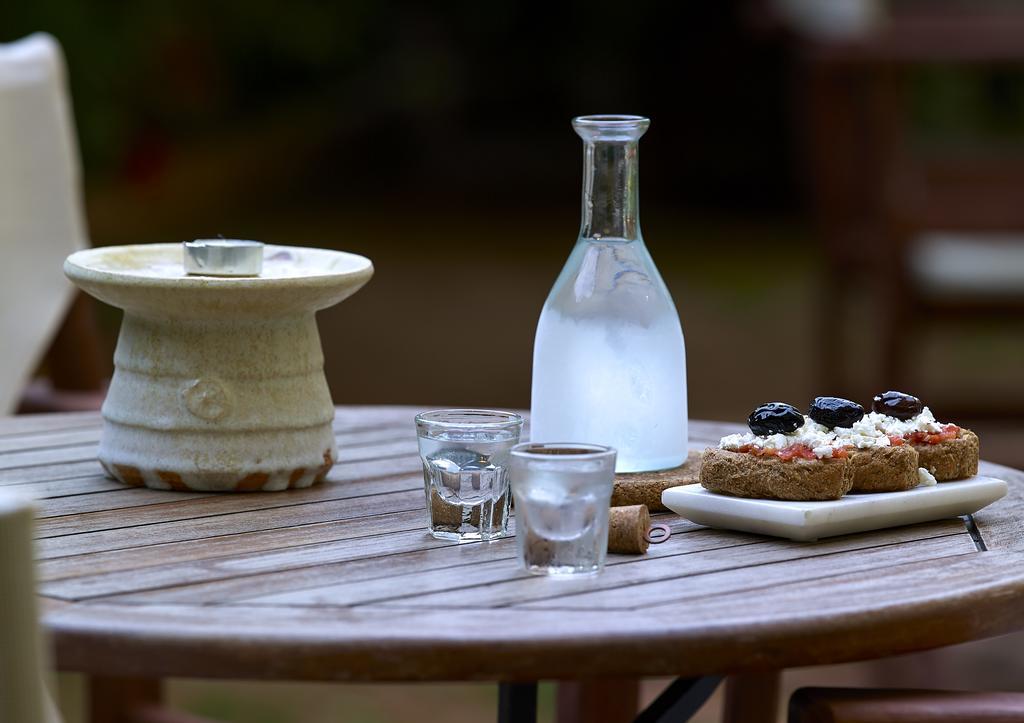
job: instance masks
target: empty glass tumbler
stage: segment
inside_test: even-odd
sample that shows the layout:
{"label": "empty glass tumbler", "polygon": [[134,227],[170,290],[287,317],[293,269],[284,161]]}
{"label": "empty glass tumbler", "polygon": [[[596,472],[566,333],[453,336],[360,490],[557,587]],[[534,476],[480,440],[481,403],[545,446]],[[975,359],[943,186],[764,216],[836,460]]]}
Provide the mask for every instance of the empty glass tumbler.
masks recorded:
{"label": "empty glass tumbler", "polygon": [[424,474],[428,527],[433,537],[461,542],[498,539],[507,535],[510,501],[508,462],[511,450],[519,441],[523,420],[518,414],[500,411],[465,409],[429,411],[416,416],[419,449]]}
{"label": "empty glass tumbler", "polygon": [[528,443],[513,447],[511,454],[512,484],[516,510],[516,535],[519,558],[524,568],[531,573],[554,575],[593,574],[603,569],[607,550],[609,509],[614,479],[616,451],[610,447],[575,443]]}

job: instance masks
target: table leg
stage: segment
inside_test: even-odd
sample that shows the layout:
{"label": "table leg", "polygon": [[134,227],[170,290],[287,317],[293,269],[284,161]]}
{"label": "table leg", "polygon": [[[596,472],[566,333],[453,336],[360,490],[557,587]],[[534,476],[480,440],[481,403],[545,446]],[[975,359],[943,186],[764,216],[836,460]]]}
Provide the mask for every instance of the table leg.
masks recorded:
{"label": "table leg", "polygon": [[639,700],[639,679],[599,679],[583,681],[560,681],[557,687],[557,723],[631,723],[637,715]]}
{"label": "table leg", "polygon": [[90,676],[89,681],[89,715],[88,719],[90,723],[131,723],[134,711],[159,705],[161,698],[161,683],[160,679],[98,676]]}
{"label": "table leg", "polygon": [[499,689],[498,723],[536,723],[537,695],[537,683],[501,683]]}
{"label": "table leg", "polygon": [[722,719],[723,723],[775,723],[777,716],[780,676],[779,671],[733,675],[726,678],[725,703]]}

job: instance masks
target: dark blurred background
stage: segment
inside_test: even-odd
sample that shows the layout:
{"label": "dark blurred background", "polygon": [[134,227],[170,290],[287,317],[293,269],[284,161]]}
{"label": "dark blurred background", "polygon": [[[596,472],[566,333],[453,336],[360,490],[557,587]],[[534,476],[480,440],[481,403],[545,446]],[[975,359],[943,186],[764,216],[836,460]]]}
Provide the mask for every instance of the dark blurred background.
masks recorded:
{"label": "dark blurred background", "polygon": [[[913,288],[911,238],[928,230],[926,157],[953,158],[953,182],[973,189],[978,179],[957,175],[966,158],[1004,161],[1024,140],[1024,65],[1017,4],[980,3],[748,1],[666,4],[488,2],[438,5],[392,2],[79,3],[45,0],[4,7],[3,40],[41,29],[54,33],[66,50],[86,180],[86,201],[93,244],[180,240],[213,235],[346,249],[372,257],[377,276],[358,296],[320,315],[328,375],[337,403],[528,406],[533,329],[543,300],[576,238],[582,145],[568,125],[573,115],[602,112],[647,114],[654,122],[642,144],[642,219],[645,237],[677,303],[687,338],[692,417],[740,419],[758,402],[783,398],[801,405],[818,393],[849,395],[866,402],[882,388],[901,387],[921,395],[942,418],[1023,415],[1021,314],[936,315]],[[1024,167],[1015,159],[987,171],[1008,206],[994,214],[1019,214]],[[106,374],[119,315],[106,308],[98,314]],[[937,219],[940,230],[962,226],[963,219]]]}
{"label": "dark blurred background", "polygon": [[[894,387],[917,393],[940,417],[978,428],[986,458],[1024,467],[1024,106],[1024,6],[1012,1],[736,0],[729,2],[453,2],[444,4],[241,0],[163,3],[39,0],[0,7],[0,43],[41,29],[56,35],[66,52],[83,163],[90,234],[94,245],[184,240],[215,235],[349,250],[372,258],[377,275],[363,291],[320,317],[329,381],[337,403],[528,406],[533,334],[542,303],[575,241],[579,219],[581,144],[569,126],[571,116],[592,113],[639,113],[653,118],[642,144],[642,223],[647,243],[676,301],[687,339],[691,417],[740,420],[758,403],[776,398],[802,405],[818,394],[839,394],[869,403],[872,393]],[[61,359],[73,358],[96,379],[108,376],[120,312],[81,301],[40,372],[53,376],[29,389],[23,409],[38,409],[88,391],[89,381],[60,379]],[[216,687],[193,689],[197,708],[227,716],[242,703],[223,703]],[[287,720],[273,711],[277,687],[238,719]],[[463,719],[469,720],[492,704],[488,691]],[[391,720],[378,710],[366,720]]]}

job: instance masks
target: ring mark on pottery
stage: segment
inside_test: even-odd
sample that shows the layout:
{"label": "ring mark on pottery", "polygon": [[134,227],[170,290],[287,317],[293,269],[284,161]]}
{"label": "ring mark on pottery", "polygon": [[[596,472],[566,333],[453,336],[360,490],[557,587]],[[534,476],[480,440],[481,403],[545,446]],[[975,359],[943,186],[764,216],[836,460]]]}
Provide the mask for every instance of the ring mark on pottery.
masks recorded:
{"label": "ring mark on pottery", "polygon": [[158,470],[156,473],[159,478],[170,486],[173,490],[182,491],[190,491],[191,489],[182,479],[178,473],[167,471],[162,471]]}
{"label": "ring mark on pottery", "polygon": [[141,472],[137,467],[113,464],[114,472],[114,476],[122,482],[130,486],[141,487],[146,486]]}
{"label": "ring mark on pottery", "polygon": [[245,477],[236,484],[236,490],[241,491],[260,491],[269,479],[268,473],[252,473]]}
{"label": "ring mark on pottery", "polygon": [[231,404],[229,396],[227,392],[219,382],[209,379],[196,379],[187,384],[182,393],[187,410],[196,417],[209,421],[216,421],[223,418],[229,413]]}

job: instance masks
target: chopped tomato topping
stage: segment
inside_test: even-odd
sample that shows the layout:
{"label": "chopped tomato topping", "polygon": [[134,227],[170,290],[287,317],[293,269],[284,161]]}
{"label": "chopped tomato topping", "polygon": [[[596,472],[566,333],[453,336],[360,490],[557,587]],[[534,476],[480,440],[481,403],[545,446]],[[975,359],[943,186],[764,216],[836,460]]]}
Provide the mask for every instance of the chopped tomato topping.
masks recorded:
{"label": "chopped tomato topping", "polygon": [[768,450],[754,445],[746,444],[748,445],[743,445],[737,448],[738,452],[751,454],[755,456],[762,456],[766,454],[772,454],[773,450]]}
{"label": "chopped tomato topping", "polygon": [[940,432],[936,433],[923,432],[919,431],[910,433],[906,438],[911,444],[930,444],[932,445],[955,439],[959,436],[960,428],[954,424],[947,424],[942,427]]}
{"label": "chopped tomato topping", "polygon": [[776,452],[777,456],[784,461],[788,461],[795,458],[809,459],[811,460],[816,459],[812,449],[803,444],[792,444]]}
{"label": "chopped tomato topping", "polygon": [[838,458],[840,459],[847,458],[849,453],[847,447],[841,447],[843,448],[834,449],[832,454],[833,458]]}
{"label": "chopped tomato topping", "polygon": [[902,436],[896,435],[889,435],[889,439],[892,446],[901,446],[904,444],[904,440]]}

